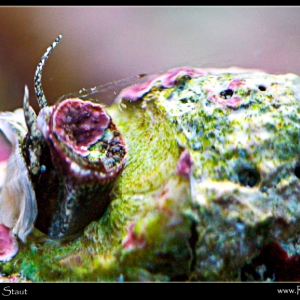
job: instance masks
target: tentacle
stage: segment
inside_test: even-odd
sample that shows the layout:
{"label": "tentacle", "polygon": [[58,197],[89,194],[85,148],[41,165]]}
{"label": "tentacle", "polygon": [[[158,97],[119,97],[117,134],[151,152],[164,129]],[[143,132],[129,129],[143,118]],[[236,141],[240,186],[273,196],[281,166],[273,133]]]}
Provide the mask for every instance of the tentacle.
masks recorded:
{"label": "tentacle", "polygon": [[41,84],[42,76],[42,72],[47,61],[52,51],[57,45],[60,41],[63,35],[59,35],[49,48],[48,46],[46,51],[40,60],[40,61],[37,67],[34,78],[34,85],[35,91],[39,105],[41,109],[46,106],[48,105],[42,88],[42,82]]}
{"label": "tentacle", "polygon": [[40,158],[42,154],[42,151],[44,144],[41,132],[37,129],[36,124],[37,117],[33,109],[29,104],[28,88],[25,86],[23,105],[24,115],[29,134],[25,139],[25,145],[26,151],[29,156],[30,172],[35,175],[40,171]]}
{"label": "tentacle", "polygon": [[29,95],[28,88],[29,87],[25,86],[24,90],[23,107],[25,120],[27,128],[30,133],[32,132],[33,123],[36,122],[36,115],[34,111],[30,105],[29,104]]}

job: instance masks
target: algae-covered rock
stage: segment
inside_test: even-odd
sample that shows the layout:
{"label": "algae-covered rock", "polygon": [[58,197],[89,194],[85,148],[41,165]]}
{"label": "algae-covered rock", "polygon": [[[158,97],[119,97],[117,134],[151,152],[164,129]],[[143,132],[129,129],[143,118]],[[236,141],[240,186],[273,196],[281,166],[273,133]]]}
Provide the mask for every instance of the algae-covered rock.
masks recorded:
{"label": "algae-covered rock", "polygon": [[[63,98],[54,106],[48,106],[45,98],[40,98],[42,88],[37,93],[42,109],[37,118],[29,110],[28,97],[24,99],[24,111],[26,122],[19,119],[19,112],[0,114],[0,128],[12,145],[12,154],[6,170],[15,169],[14,178],[8,174],[3,181],[0,203],[1,221],[4,234],[0,233],[2,261],[0,265],[3,280],[11,275],[30,281],[242,281],[241,270],[259,255],[260,248],[272,242],[292,247],[299,228],[299,203],[300,179],[299,149],[300,78],[294,74],[272,75],[261,71],[234,68],[224,69],[203,69],[184,67],[151,77],[143,83],[130,86],[122,90],[111,106],[101,105],[101,93],[95,89]],[[26,187],[24,192],[14,189],[16,182]],[[10,217],[7,223],[4,216],[7,212]],[[92,214],[100,206],[100,213]]]}
{"label": "algae-covered rock", "polygon": [[[192,162],[192,169],[190,177],[191,193],[191,215],[194,219],[198,236],[195,248],[195,265],[192,271],[195,280],[239,280],[239,268],[252,258],[262,246],[274,240],[283,243],[295,236],[299,228],[299,118],[299,77],[292,74],[274,76],[261,72],[247,72],[247,70],[209,70],[185,69],[177,69],[162,75],[152,88],[143,95],[143,99],[135,99],[134,89],[128,88],[119,98],[127,94],[134,100],[144,105],[146,112],[150,103],[158,107],[177,131],[176,138],[179,147],[189,152]],[[181,72],[183,76],[170,86],[163,80]]]}

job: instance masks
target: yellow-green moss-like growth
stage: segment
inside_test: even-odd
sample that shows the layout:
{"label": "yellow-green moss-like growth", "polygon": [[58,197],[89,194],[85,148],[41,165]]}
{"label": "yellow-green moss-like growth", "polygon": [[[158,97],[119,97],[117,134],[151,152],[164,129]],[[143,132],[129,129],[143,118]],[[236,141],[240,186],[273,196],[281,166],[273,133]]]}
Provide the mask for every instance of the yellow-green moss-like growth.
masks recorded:
{"label": "yellow-green moss-like growth", "polygon": [[111,192],[112,200],[102,218],[88,225],[82,235],[76,239],[62,242],[50,240],[36,230],[30,237],[27,244],[22,244],[18,255],[9,262],[1,263],[1,274],[20,274],[29,280],[38,281],[109,281],[240,280],[239,269],[258,253],[260,247],[271,241],[288,243],[299,230],[299,199],[300,189],[299,176],[300,80],[295,74],[273,75],[252,70],[231,69],[217,70],[204,70],[193,68],[178,68],[154,77],[142,85],[128,87],[121,92],[114,104],[105,109],[124,138],[128,155],[125,167]]}

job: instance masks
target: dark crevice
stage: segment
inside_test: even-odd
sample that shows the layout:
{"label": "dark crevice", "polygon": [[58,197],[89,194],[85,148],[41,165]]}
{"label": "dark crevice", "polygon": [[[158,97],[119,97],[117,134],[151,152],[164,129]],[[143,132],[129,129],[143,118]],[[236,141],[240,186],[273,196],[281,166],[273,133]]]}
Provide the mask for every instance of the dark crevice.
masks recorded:
{"label": "dark crevice", "polygon": [[266,87],[263,85],[259,85],[258,88],[260,91],[266,91]]}
{"label": "dark crevice", "polygon": [[234,93],[235,92],[231,89],[226,89],[228,90],[224,90],[220,92],[220,97],[224,99],[228,99],[232,97]]}
{"label": "dark crevice", "polygon": [[300,178],[300,164],[298,163],[297,163],[294,169],[294,173],[297,178]]}
{"label": "dark crevice", "polygon": [[256,185],[260,182],[260,175],[258,171],[254,168],[249,168],[247,167],[240,170],[239,170],[238,174],[238,178],[241,185],[244,186],[254,187]]}
{"label": "dark crevice", "polygon": [[261,247],[260,252],[257,256],[252,259],[252,261],[241,268],[241,281],[266,281],[266,280],[278,282],[283,281],[299,281],[300,277],[299,275],[300,267],[300,255],[289,256],[285,249],[277,242],[272,242]]}
{"label": "dark crevice", "polygon": [[199,237],[199,235],[197,229],[197,222],[194,220],[192,220],[191,229],[191,235],[189,239],[189,243],[191,250],[192,257],[191,262],[190,269],[191,273],[195,270],[197,258],[196,251],[196,245],[198,241]]}

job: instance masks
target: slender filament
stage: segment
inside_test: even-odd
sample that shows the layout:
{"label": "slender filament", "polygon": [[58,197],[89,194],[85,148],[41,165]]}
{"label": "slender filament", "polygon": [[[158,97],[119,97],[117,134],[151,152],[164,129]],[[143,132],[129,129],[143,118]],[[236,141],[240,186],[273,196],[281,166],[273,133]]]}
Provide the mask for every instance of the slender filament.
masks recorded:
{"label": "slender filament", "polygon": [[42,80],[42,72],[47,61],[52,51],[57,45],[60,41],[63,35],[59,35],[51,45],[52,46],[49,46],[44,54],[41,58],[36,70],[34,78],[34,86],[37,99],[39,106],[41,109],[47,106],[48,104],[43,92],[41,80]]}

